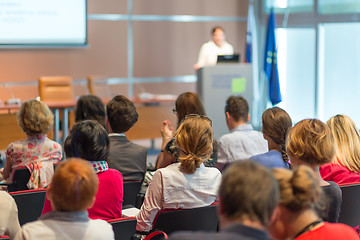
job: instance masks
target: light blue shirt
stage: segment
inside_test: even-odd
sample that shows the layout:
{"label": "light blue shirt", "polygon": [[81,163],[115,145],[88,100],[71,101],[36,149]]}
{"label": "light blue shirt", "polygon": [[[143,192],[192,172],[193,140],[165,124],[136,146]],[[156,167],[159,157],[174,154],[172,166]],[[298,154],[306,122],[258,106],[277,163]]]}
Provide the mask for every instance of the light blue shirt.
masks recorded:
{"label": "light blue shirt", "polygon": [[218,141],[218,158],[217,162],[223,164],[241,160],[245,160],[250,158],[251,156],[267,152],[268,150],[268,146],[267,142],[263,137],[262,133],[253,129],[253,127],[249,124],[244,125],[240,125],[231,130],[229,134],[222,135]]}
{"label": "light blue shirt", "polygon": [[269,168],[289,168],[289,165],[283,160],[282,155],[279,151],[271,150],[268,152],[263,154],[259,154],[251,157],[250,159],[255,161]]}

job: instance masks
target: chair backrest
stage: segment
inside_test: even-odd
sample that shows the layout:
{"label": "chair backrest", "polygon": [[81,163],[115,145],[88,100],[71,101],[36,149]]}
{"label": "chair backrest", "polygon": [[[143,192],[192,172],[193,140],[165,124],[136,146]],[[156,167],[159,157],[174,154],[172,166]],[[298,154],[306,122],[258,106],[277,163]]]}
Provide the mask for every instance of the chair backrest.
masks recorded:
{"label": "chair backrest", "polygon": [[123,206],[129,205],[134,206],[136,205],[136,201],[138,193],[139,193],[141,188],[142,182],[141,180],[137,181],[124,181],[123,184],[124,189],[123,192]]}
{"label": "chair backrest", "polygon": [[12,179],[12,183],[8,185],[8,192],[21,191],[25,190],[29,190],[27,186],[27,184],[30,178],[31,174],[27,167],[18,167],[14,172],[13,178]]}
{"label": "chair backrest", "polygon": [[156,217],[153,224],[153,230],[159,230],[163,231],[168,234],[171,234],[172,232],[182,230],[195,231],[199,230],[204,231],[216,232],[218,228],[218,223],[217,208],[218,204],[214,204],[212,205],[198,208],[186,209],[164,209],[159,212]]}
{"label": "chair backrest", "polygon": [[136,226],[137,222],[135,217],[127,217],[123,218],[119,218],[106,221],[112,225],[115,236],[115,240],[130,240],[133,235],[135,234],[136,230]]}
{"label": "chair backrest", "polygon": [[39,85],[39,95],[41,100],[44,101],[63,101],[67,100],[71,101],[74,100],[74,92],[73,87],[72,78],[68,76],[45,76],[39,78],[38,87]]}
{"label": "chair backrest", "polygon": [[107,82],[107,78],[103,76],[98,76],[92,75],[87,77],[87,85],[89,94],[95,95],[103,99],[109,99],[113,97],[113,93],[112,92],[111,87]]}
{"label": "chair backrest", "polygon": [[41,215],[44,204],[45,199],[46,191],[45,189],[38,189],[34,190],[28,190],[15,192],[11,192],[10,194],[14,199],[17,205],[19,221],[20,225],[22,225],[28,222],[30,222],[38,219]]}
{"label": "chair backrest", "polygon": [[356,185],[352,185],[342,186],[340,187],[342,191],[342,201],[339,219],[338,222],[343,223],[353,227],[360,225],[360,210],[359,206],[360,200],[360,184],[354,184]]}
{"label": "chair backrest", "polygon": [[158,230],[153,232],[152,232],[143,239],[146,240],[164,240],[168,239],[168,235],[165,232]]}

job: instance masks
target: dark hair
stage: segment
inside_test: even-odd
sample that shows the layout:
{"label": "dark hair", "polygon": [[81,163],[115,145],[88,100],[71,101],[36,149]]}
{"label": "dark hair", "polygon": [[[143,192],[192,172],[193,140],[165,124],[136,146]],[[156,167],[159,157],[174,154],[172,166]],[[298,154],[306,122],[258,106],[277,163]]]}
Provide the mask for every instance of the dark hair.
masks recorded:
{"label": "dark hair", "polygon": [[83,95],[78,99],[75,112],[75,121],[77,122],[83,120],[94,120],[98,121],[101,125],[105,127],[105,107],[101,99],[98,97],[94,95]]}
{"label": "dark hair", "polygon": [[253,161],[247,160],[242,161],[238,161],[230,165],[224,172],[221,185],[219,190],[219,194],[221,202],[221,209],[223,214],[230,220],[243,220],[248,219],[261,222],[265,226],[267,226],[273,212],[279,201],[279,188],[278,183],[272,173],[271,170]]}
{"label": "dark hair", "polygon": [[249,107],[248,103],[244,97],[240,96],[230,96],[226,101],[225,112],[228,112],[231,117],[237,122],[242,121],[247,122],[249,111]]}
{"label": "dark hair", "polygon": [[284,162],[288,163],[289,159],[287,154],[285,145],[288,132],[292,126],[292,121],[290,117],[286,111],[278,107],[274,107],[264,111],[262,115],[262,122],[263,126],[262,128],[262,132],[269,137],[279,146]]}
{"label": "dark hair", "polygon": [[81,158],[90,161],[100,161],[107,160],[109,153],[109,139],[108,134],[104,127],[98,122],[94,120],[86,120],[75,123],[69,135],[66,139],[64,145],[64,150],[67,158],[74,157]]}
{"label": "dark hair", "polygon": [[122,133],[127,131],[137,122],[138,118],[138,114],[135,107],[134,103],[124,96],[122,95],[118,95],[113,98],[107,105],[107,116],[111,127],[114,133]]}
{"label": "dark hair", "polygon": [[214,34],[217,29],[218,31],[218,29],[223,31],[225,33],[224,29],[220,26],[216,26],[214,27],[213,27],[211,31],[211,35],[213,35]]}
{"label": "dark hair", "polygon": [[175,104],[176,112],[177,110],[178,123],[178,127],[180,124],[184,119],[187,114],[191,114],[206,115],[204,107],[198,94],[197,94],[193,92],[187,92],[180,94],[176,100]]}

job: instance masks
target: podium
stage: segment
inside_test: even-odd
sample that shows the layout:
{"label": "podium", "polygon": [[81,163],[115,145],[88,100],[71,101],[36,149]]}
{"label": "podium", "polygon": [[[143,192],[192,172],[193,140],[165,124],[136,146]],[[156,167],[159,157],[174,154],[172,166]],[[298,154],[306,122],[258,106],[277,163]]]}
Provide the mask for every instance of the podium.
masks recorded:
{"label": "podium", "polygon": [[232,95],[237,96],[241,95],[249,102],[250,115],[253,115],[251,111],[253,111],[254,97],[253,73],[251,64],[217,64],[219,65],[204,67],[198,70],[197,75],[197,91],[203,102],[207,116],[211,119],[215,138],[217,139],[223,135],[229,132],[226,123],[225,110],[226,99]]}

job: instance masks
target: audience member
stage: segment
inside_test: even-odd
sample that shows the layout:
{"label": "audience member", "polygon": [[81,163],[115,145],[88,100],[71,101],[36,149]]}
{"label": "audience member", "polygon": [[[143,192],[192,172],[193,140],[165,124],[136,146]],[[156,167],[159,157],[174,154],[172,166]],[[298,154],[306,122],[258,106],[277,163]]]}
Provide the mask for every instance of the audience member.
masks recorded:
{"label": "audience member", "polygon": [[[162,123],[161,131],[162,137],[162,149],[157,161],[157,169],[165,167],[172,163],[177,162],[179,157],[180,152],[176,145],[175,140],[173,137],[173,128],[168,120],[167,120]],[[191,114],[206,115],[204,107],[198,94],[191,92],[186,92],[179,95],[175,103],[175,108],[173,111],[177,117],[177,128],[181,123],[187,114]],[[214,140],[214,145],[213,147],[214,151],[212,155],[210,160],[205,163],[206,166],[214,166],[217,158],[216,142]]]}
{"label": "audience member", "polygon": [[15,235],[20,229],[20,227],[18,217],[18,211],[16,203],[12,197],[5,191],[0,191],[0,235],[6,235],[10,237],[10,239],[14,239]]}
{"label": "audience member", "polygon": [[104,104],[100,98],[94,95],[83,95],[78,99],[77,104],[75,110],[75,121],[77,122],[83,120],[95,120],[99,122],[104,128],[105,126],[105,117],[106,117]]}
{"label": "audience member", "polygon": [[256,161],[261,164],[270,168],[289,168],[289,159],[286,150],[285,145],[287,134],[292,126],[292,122],[290,117],[286,111],[278,107],[274,107],[269,109],[265,110],[262,116],[262,129],[263,135],[268,144],[269,151],[266,153],[253,156],[249,159]]}
{"label": "audience member", "polygon": [[271,218],[279,200],[279,190],[277,182],[270,170],[252,161],[241,161],[232,164],[225,170],[219,192],[220,203],[218,212],[220,225],[220,231],[217,233],[193,232],[179,232],[172,235],[168,238],[172,240],[209,239],[220,239],[224,240],[243,239],[252,239],[265,240],[269,238],[266,232],[266,228],[269,224]]}
{"label": "audience member", "polygon": [[88,213],[86,210],[94,204],[99,182],[94,170],[88,162],[83,160],[74,158],[66,160],[57,166],[52,183],[47,190],[47,196],[54,210],[42,216],[36,221],[28,223],[22,226],[22,231],[16,235],[16,239],[44,239],[49,240],[54,239],[71,239],[78,240],[82,239],[86,240],[91,239],[114,239],[114,234],[111,225],[105,221],[100,219],[94,220],[89,219]]}
{"label": "audience member", "polygon": [[234,50],[232,45],[225,41],[225,35],[224,30],[221,26],[217,26],[211,29],[211,40],[207,42],[202,45],[200,50],[197,63],[194,65],[194,69],[197,70],[205,66],[211,66],[216,65],[217,61],[217,56],[220,55],[230,55],[234,54]]}
{"label": "audience member", "polygon": [[310,167],[303,165],[297,168],[294,172],[286,169],[282,169],[278,168],[273,170],[275,176],[278,180],[280,188],[280,202],[275,215],[271,222],[269,229],[270,234],[273,239],[278,240],[292,239],[301,240],[312,240],[325,239],[329,240],[348,239],[359,239],[357,233],[350,227],[346,225],[337,223],[330,223],[322,221],[315,210],[315,205],[320,204],[323,194],[322,190],[318,183],[318,177]]}
{"label": "audience member", "polygon": [[[107,159],[109,152],[109,138],[106,130],[96,120],[85,120],[75,123],[69,135],[65,141],[64,147],[65,153],[67,158],[75,157],[84,159],[90,162],[97,174],[99,185],[95,201],[92,207],[88,209],[89,217],[92,219],[102,219],[107,220],[121,217],[123,197],[123,181],[121,173],[114,169],[108,168]],[[50,203],[47,199],[44,205],[43,214],[52,210]]]}
{"label": "audience member", "polygon": [[320,175],[319,168],[320,165],[331,162],[334,156],[335,152],[333,141],[330,130],[324,123],[316,119],[305,119],[296,124],[291,130],[288,137],[286,145],[286,149],[291,161],[291,164],[295,167],[302,165],[307,165],[313,169],[318,179],[318,182],[325,194],[328,206],[322,211],[320,211],[320,215],[327,221],[332,222],[336,222],[338,221],[342,199],[342,194],[338,185],[332,181],[327,182],[322,179]]}
{"label": "audience member", "polygon": [[3,173],[3,177],[7,182],[11,182],[16,168],[25,166],[30,170],[31,174],[28,184],[29,189],[45,188],[49,184],[54,173],[54,169],[53,165],[59,162],[62,158],[62,148],[60,144],[47,138],[46,133],[52,128],[54,117],[50,109],[43,103],[34,99],[23,102],[17,114],[18,123],[22,130],[27,135],[26,139],[13,142],[7,147],[6,154],[6,161]]}
{"label": "audience member", "polygon": [[327,126],[328,125],[330,129],[334,140],[335,152],[335,157],[331,163],[327,163],[320,166],[320,172],[323,179],[327,181],[333,181],[340,185],[356,184],[360,183],[360,134],[355,124],[352,119],[344,115],[336,115],[327,121]]}
{"label": "audience member", "polygon": [[216,195],[221,181],[221,173],[215,168],[211,168],[205,167],[203,163],[209,159],[213,149],[213,132],[211,126],[211,120],[204,116],[196,115],[186,115],[184,120],[175,133],[175,141],[180,151],[179,162],[172,164],[165,168],[158,169],[155,173],[146,193],[144,202],[137,216],[137,231],[147,231],[151,230],[153,222],[159,210],[166,208],[194,208],[211,205],[216,199]]}
{"label": "audience member", "polygon": [[232,162],[247,159],[252,156],[257,154],[264,153],[268,151],[267,143],[260,132],[254,130],[252,126],[248,122],[250,117],[249,112],[249,105],[245,98],[238,96],[231,96],[227,99],[225,109],[226,123],[230,132],[220,137],[218,141],[218,157],[216,167],[221,171],[223,171],[226,165]]}
{"label": "audience member", "polygon": [[138,121],[138,114],[134,104],[124,96],[120,95],[115,97],[106,105],[107,113],[107,119],[106,123],[109,134],[110,142],[110,151],[108,159],[109,167],[116,169],[122,173],[124,180],[143,180],[147,166],[146,162],[147,158],[147,149],[144,147],[131,142],[126,138],[125,133]]}

